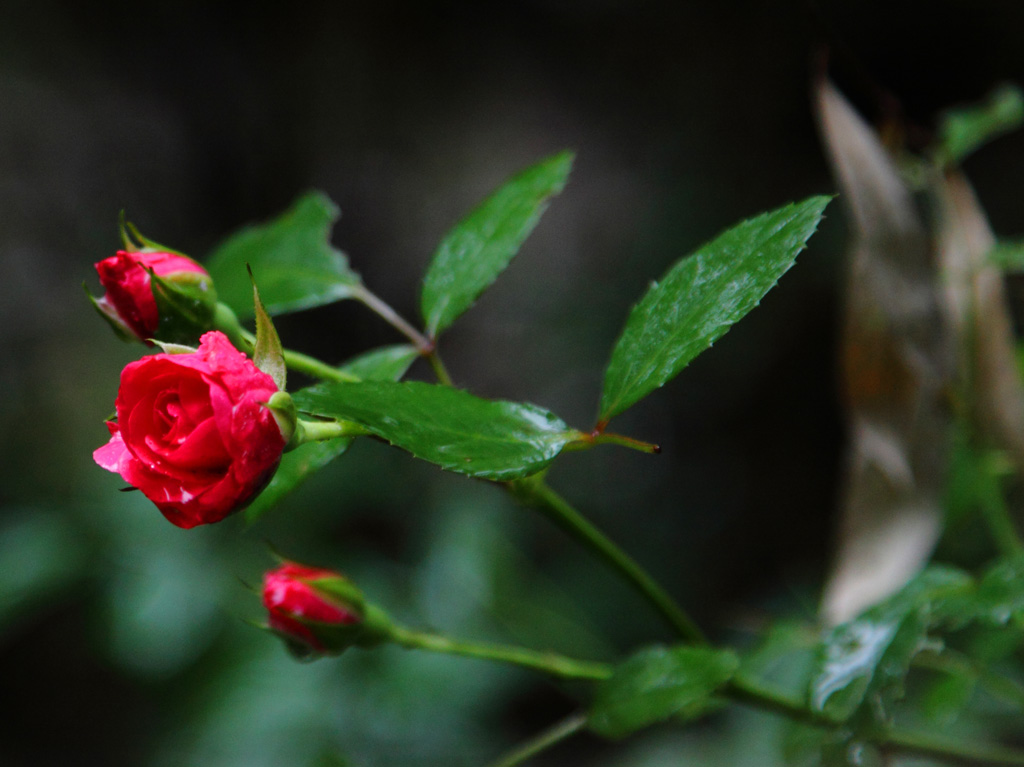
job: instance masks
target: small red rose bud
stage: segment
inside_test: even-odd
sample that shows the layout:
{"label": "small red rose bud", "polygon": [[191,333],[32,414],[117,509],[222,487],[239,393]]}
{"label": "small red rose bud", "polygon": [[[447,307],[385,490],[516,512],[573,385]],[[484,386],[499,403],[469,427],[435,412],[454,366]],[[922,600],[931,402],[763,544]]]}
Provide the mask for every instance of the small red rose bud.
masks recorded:
{"label": "small red rose bud", "polygon": [[121,251],[95,264],[100,281],[106,292],[104,296],[93,300],[95,306],[125,340],[140,340],[150,345],[148,339],[176,342],[192,342],[212,326],[217,300],[212,280],[204,268],[188,257],[175,253],[147,249],[139,251]]}
{"label": "small red rose bud", "polygon": [[[367,636],[367,607],[358,588],[342,575],[333,571],[291,563],[287,563],[265,574],[262,595],[264,605],[268,611],[270,629],[284,638],[293,652],[303,657],[340,653],[354,644],[364,644],[373,636]],[[375,633],[370,626],[370,635]]]}

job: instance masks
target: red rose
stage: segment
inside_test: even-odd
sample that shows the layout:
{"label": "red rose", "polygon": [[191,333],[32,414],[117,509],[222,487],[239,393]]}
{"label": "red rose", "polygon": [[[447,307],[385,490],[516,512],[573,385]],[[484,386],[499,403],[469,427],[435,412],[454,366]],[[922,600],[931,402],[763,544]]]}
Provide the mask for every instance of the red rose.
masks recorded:
{"label": "red rose", "polygon": [[163,252],[138,252],[118,251],[116,254],[95,264],[100,281],[106,292],[102,298],[96,300],[96,305],[109,320],[143,341],[156,337],[161,318],[149,270],[187,297],[191,315],[202,315],[205,321],[212,315],[216,300],[210,277],[204,268],[190,258],[179,254]]}
{"label": "red rose", "polygon": [[[341,574],[329,570],[309,567],[292,563],[288,563],[264,575],[263,602],[268,611],[270,628],[285,636],[292,644],[297,643],[306,651],[326,652],[339,651],[350,644],[353,637],[351,627],[362,622],[362,605],[351,604],[355,589]],[[349,594],[348,600],[342,597],[343,592]]]}
{"label": "red rose", "polygon": [[260,371],[249,358],[235,349],[224,334],[216,331],[204,334],[196,353],[152,355],[127,365],[123,370],[116,404],[117,422],[108,422],[111,440],[92,454],[99,466],[118,474],[152,500],[169,521],[183,529],[219,521],[251,500],[272,476],[280,460],[286,441],[271,410],[263,406],[278,390],[270,376]]}

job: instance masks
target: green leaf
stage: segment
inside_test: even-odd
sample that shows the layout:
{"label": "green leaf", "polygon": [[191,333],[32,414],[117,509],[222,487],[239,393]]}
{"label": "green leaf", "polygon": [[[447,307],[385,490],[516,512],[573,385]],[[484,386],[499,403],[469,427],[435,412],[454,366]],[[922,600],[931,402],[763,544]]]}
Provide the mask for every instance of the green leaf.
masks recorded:
{"label": "green leaf", "polygon": [[686,646],[682,647],[654,647],[639,651],[617,667],[612,677],[598,688],[588,720],[589,727],[598,734],[612,738],[621,738],[649,725],[674,717],[695,718],[714,704],[713,695],[732,678],[739,666],[739,659],[730,651]]}
{"label": "green leaf", "polygon": [[791,266],[815,230],[830,197],[818,196],[766,213],[731,228],[687,258],[678,261],[658,283],[654,283],[631,312],[606,371],[599,419],[606,422],[678,374],[691,360],[707,348],[753,308]]}
{"label": "green leaf", "polygon": [[379,348],[363,354],[351,360],[340,368],[344,372],[349,373],[363,380],[391,380],[396,381],[402,378],[419,354],[418,350],[413,346],[404,344]]}
{"label": "green leaf", "polygon": [[549,198],[563,189],[573,161],[573,153],[566,151],[543,160],[510,179],[454,227],[441,242],[425,275],[421,298],[421,309],[428,335],[432,338],[449,327],[504,270],[539,220],[546,207]]}
{"label": "green leaf", "polygon": [[257,368],[271,377],[280,392],[284,392],[286,388],[287,367],[285,362],[283,346],[272,320],[263,305],[251,268],[247,264],[247,269],[252,287],[252,297],[254,308],[256,332],[256,341],[253,353],[253,361]]}
{"label": "green leaf", "polygon": [[417,382],[363,382],[357,383],[327,382],[296,392],[295,401],[300,410],[316,415],[356,422],[389,442],[445,469],[471,476],[496,480],[510,480],[538,472],[547,466],[567,443],[582,436],[549,412],[533,405],[482,399],[454,388]]}
{"label": "green leaf", "polygon": [[854,620],[835,627],[824,636],[817,664],[812,673],[809,692],[812,709],[841,720],[849,719],[869,698],[879,705],[872,711],[880,711],[902,694],[903,683],[912,659],[924,645],[930,628],[949,617],[949,607],[974,589],[974,581],[968,574],[954,568],[934,566],[923,571],[899,592]]}
{"label": "green leaf", "polygon": [[948,726],[957,720],[966,709],[977,687],[977,674],[972,675],[965,672],[940,677],[930,685],[922,699],[922,712],[930,719],[944,726]]}
{"label": "green leaf", "polygon": [[979,147],[997,137],[1018,128],[1024,121],[1024,97],[1018,87],[1005,85],[996,89],[982,104],[949,111],[944,117],[939,127],[939,157],[945,164],[957,164]]}
{"label": "green leaf", "polygon": [[968,608],[973,609],[975,618],[989,625],[1000,627],[1011,625],[1024,628],[1024,554],[999,560],[983,574],[976,593]]}
{"label": "green leaf", "polygon": [[251,524],[317,471],[345,452],[351,444],[354,438],[341,438],[320,442],[312,442],[304,444],[283,455],[280,465],[270,482],[247,508],[245,514],[246,521]]}
{"label": "green leaf", "polygon": [[[317,471],[345,452],[354,438],[341,438],[322,442],[313,442],[302,445],[284,455],[277,471],[269,484],[245,511],[246,521],[251,524]],[[416,349],[410,346],[396,345],[370,351],[349,361],[340,369],[366,380],[395,380],[401,378],[417,355]]]}
{"label": "green leaf", "polygon": [[269,223],[244,228],[220,245],[210,258],[206,268],[213,277],[220,300],[230,306],[240,318],[252,317],[251,287],[245,269],[247,262],[259,276],[263,301],[269,313],[276,314],[310,308],[348,298],[361,289],[360,278],[349,266],[346,256],[330,244],[331,229],[340,214],[333,202],[321,192],[311,192],[302,197],[286,212]]}

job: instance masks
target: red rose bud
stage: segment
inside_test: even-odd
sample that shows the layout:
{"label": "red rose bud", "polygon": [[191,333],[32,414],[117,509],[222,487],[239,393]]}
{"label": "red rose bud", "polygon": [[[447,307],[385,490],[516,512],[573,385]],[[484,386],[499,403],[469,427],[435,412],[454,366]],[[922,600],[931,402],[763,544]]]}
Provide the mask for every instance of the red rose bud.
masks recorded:
{"label": "red rose bud", "polygon": [[188,257],[175,253],[145,250],[133,252],[121,250],[117,254],[94,264],[106,293],[102,298],[93,300],[95,306],[121,336],[129,340],[138,339],[150,345],[148,339],[156,338],[165,341],[194,342],[201,333],[211,327],[217,304],[216,294],[210,276],[203,267]]}
{"label": "red rose bud", "polygon": [[126,365],[122,373],[116,404],[117,422],[108,422],[110,441],[92,454],[98,465],[121,476],[131,485],[141,490],[174,525],[184,528],[215,522],[244,507],[270,480],[280,460],[286,441],[274,415],[265,405],[278,390],[270,376],[260,371],[250,359],[235,349],[224,334],[216,331],[204,334],[197,351],[179,354],[156,354]]}
{"label": "red rose bud", "polygon": [[363,639],[366,632],[366,606],[359,589],[338,572],[291,563],[287,563],[264,575],[262,598],[267,611],[269,628],[284,638],[293,652],[302,657],[339,653]]}

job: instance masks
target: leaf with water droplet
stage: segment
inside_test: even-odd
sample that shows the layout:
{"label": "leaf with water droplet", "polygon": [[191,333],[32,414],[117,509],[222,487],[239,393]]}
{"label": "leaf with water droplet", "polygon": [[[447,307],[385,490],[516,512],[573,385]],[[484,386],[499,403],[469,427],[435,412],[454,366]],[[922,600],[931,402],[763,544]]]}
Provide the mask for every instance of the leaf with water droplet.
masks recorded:
{"label": "leaf with water droplet", "polygon": [[325,382],[295,393],[294,398],[299,410],[318,416],[355,422],[389,442],[445,469],[470,476],[502,481],[516,479],[542,470],[556,457],[565,445],[583,436],[547,410],[528,404],[483,399],[454,388],[418,382],[364,382],[357,383]]}
{"label": "leaf with water droplet", "polygon": [[830,197],[818,196],[766,213],[736,225],[673,266],[659,282],[655,282],[631,312],[614,350],[605,374],[599,419],[606,422],[676,376],[689,362],[727,332],[729,328],[752,310],[790,267],[816,228]]}

